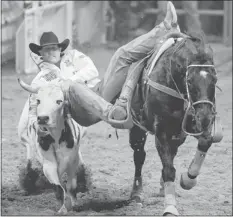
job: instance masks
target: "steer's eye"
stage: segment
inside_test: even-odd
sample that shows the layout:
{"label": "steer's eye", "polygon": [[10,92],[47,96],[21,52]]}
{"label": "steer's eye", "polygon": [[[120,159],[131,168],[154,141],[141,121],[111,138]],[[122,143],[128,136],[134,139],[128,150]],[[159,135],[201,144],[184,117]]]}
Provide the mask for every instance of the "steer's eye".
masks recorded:
{"label": "steer's eye", "polygon": [[40,100],[38,98],[37,100],[37,105],[41,104],[40,103]]}
{"label": "steer's eye", "polygon": [[57,100],[56,102],[59,106],[62,102],[62,100]]}

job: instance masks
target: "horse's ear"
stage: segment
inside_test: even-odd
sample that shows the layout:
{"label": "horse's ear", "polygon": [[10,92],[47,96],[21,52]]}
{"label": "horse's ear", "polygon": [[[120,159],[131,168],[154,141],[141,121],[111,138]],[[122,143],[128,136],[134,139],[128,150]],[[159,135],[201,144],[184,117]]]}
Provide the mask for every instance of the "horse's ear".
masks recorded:
{"label": "horse's ear", "polygon": [[213,49],[209,46],[211,45],[206,45],[205,48],[205,53],[211,57],[212,60],[213,58]]}
{"label": "horse's ear", "polygon": [[177,23],[177,15],[176,10],[172,2],[170,1],[168,1],[167,4],[167,12],[165,17],[165,21],[169,24],[171,25],[172,23],[175,24]]}

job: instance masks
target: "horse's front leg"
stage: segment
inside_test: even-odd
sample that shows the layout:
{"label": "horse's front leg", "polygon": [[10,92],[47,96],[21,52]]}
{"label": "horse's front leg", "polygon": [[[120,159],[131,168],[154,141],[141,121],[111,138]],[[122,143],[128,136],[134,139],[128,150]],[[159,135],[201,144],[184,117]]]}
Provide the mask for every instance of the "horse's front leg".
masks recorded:
{"label": "horse's front leg", "polygon": [[174,184],[175,179],[176,171],[173,164],[174,158],[176,155],[178,147],[178,144],[170,143],[171,138],[167,136],[167,135],[162,128],[158,127],[157,126],[155,139],[156,145],[156,147],[162,163],[163,168],[162,171],[162,177],[164,184],[164,191],[165,201],[164,205],[165,205],[164,215],[172,214],[173,215],[178,215],[178,212],[176,207],[175,188],[175,182]]}
{"label": "horse's front leg", "polygon": [[213,142],[209,139],[205,139],[204,137],[200,137],[198,140],[198,147],[196,151],[195,155],[192,161],[191,162],[187,172],[183,173],[182,173],[181,177],[180,182],[181,187],[186,190],[189,190],[195,186],[197,182],[197,176],[199,175],[200,171],[205,159],[206,154],[212,143]]}
{"label": "horse's front leg", "polygon": [[134,158],[135,170],[133,188],[131,194],[131,199],[136,201],[139,204],[143,203],[142,202],[142,177],[141,175],[142,167],[144,163],[146,155],[146,153],[144,149],[144,147],[146,140],[147,136],[145,131],[141,130],[139,127],[135,126],[130,130],[129,141],[130,139],[131,148],[133,149],[134,153]]}

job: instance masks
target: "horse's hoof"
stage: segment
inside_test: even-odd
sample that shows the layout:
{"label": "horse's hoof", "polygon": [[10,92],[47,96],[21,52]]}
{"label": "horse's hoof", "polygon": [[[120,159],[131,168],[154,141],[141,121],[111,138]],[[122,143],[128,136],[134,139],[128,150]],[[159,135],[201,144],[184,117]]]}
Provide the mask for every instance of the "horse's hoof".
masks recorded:
{"label": "horse's hoof", "polygon": [[142,208],[143,207],[142,200],[140,196],[133,196],[134,197],[131,197],[130,201],[132,202],[130,203],[138,208]]}
{"label": "horse's hoof", "polygon": [[134,201],[139,204],[141,203],[142,205],[142,178],[140,177],[135,177],[135,178],[132,191],[130,197],[131,201]]}
{"label": "horse's hoof", "polygon": [[217,143],[221,142],[221,141],[223,138],[223,128],[221,122],[220,117],[217,116],[215,119],[215,121],[214,125],[212,129],[212,141],[213,143]]}
{"label": "horse's hoof", "polygon": [[142,203],[142,199],[141,196],[137,195],[133,195],[133,193],[130,198],[131,198],[131,201],[135,201],[137,203]]}
{"label": "horse's hoof", "polygon": [[164,211],[163,216],[178,216],[179,215],[178,211],[175,206],[171,205],[169,205],[169,207],[168,205]]}
{"label": "horse's hoof", "polygon": [[212,137],[212,141],[213,143],[217,143],[221,142],[222,138],[223,140],[223,136],[222,132],[216,132]]}
{"label": "horse's hoof", "polygon": [[188,177],[188,173],[186,172],[181,174],[180,185],[183,189],[188,190],[192,189],[197,183],[197,178],[193,179],[191,179]]}

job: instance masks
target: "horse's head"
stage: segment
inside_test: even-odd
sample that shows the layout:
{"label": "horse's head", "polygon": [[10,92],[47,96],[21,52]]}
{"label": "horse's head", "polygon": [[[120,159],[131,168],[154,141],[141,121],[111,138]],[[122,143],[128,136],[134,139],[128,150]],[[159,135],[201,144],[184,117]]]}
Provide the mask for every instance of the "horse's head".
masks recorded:
{"label": "horse's head", "polygon": [[190,108],[192,108],[194,112],[195,127],[197,131],[201,132],[208,131],[215,118],[215,87],[217,80],[216,72],[213,61],[213,53],[211,48],[206,46],[204,42],[204,38],[199,36],[190,35],[190,38],[184,39],[176,44],[172,50],[171,64],[171,68],[172,77],[175,81],[174,83],[179,91],[184,94]]}

